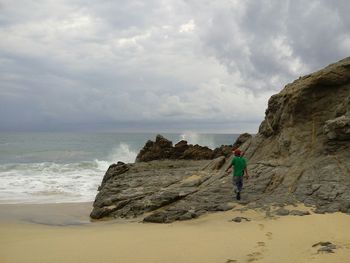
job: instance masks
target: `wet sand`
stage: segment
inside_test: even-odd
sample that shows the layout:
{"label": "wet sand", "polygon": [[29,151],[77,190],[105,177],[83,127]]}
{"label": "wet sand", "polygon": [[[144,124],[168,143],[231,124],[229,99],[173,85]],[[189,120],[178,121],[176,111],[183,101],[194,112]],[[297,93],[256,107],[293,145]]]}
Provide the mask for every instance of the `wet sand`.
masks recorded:
{"label": "wet sand", "polygon": [[25,222],[50,225],[78,225],[83,224],[90,223],[89,215],[92,209],[92,202],[85,202],[83,203],[68,203],[46,204],[0,204],[0,222]]}
{"label": "wet sand", "polygon": [[[350,262],[350,216],[339,213],[320,215],[314,214],[307,216],[288,216],[276,218],[266,218],[264,213],[251,210],[243,213],[231,211],[207,215],[195,220],[179,222],[168,224],[152,224],[140,223],[138,219],[130,221],[108,221],[87,223],[91,205],[90,203],[78,204],[32,205],[0,205],[0,263],[61,262],[142,262],[146,263],[205,262],[211,263],[256,262]],[[337,246],[333,254],[317,253],[318,247],[311,246],[321,241],[329,241]],[[230,220],[237,216],[244,216],[252,221],[237,223]]]}

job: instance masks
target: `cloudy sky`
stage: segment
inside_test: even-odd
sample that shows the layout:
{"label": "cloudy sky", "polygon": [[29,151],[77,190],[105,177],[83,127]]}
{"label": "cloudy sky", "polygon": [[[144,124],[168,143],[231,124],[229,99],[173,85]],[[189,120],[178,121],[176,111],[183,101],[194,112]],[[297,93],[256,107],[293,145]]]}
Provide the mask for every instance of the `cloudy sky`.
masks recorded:
{"label": "cloudy sky", "polygon": [[219,0],[165,0],[129,1],[107,0],[102,1],[84,0],[0,0],[0,131],[48,131],[52,130],[147,131],[160,132],[171,131],[224,132],[255,132],[263,118],[268,98],[279,91],[288,83],[302,75],[314,71],[350,55],[350,3],[345,0],[324,1],[278,0]]}

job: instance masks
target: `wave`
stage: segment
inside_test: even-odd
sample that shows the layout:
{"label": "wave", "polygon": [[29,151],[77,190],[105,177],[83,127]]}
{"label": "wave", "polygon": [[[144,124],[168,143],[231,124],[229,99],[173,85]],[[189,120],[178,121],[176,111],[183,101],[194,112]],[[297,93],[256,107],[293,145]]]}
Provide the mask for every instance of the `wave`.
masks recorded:
{"label": "wave", "polygon": [[0,203],[51,203],[92,201],[97,193],[97,189],[102,179],[105,172],[111,163],[122,161],[127,163],[134,162],[136,154],[127,144],[121,143],[109,153],[105,160],[98,160],[86,161],[71,163],[57,163],[53,162],[31,163],[20,163],[4,164],[0,165]]}
{"label": "wave", "polygon": [[0,203],[45,203],[68,202],[72,202],[91,201],[96,194],[98,186],[105,171],[104,167],[100,165],[96,160],[89,162],[84,162],[67,164],[63,164],[48,162],[40,163],[18,164],[10,164],[0,165]]}
{"label": "wave", "polygon": [[131,163],[135,161],[137,154],[136,152],[131,150],[129,145],[125,143],[120,143],[119,146],[113,149],[107,158],[107,160],[111,161],[112,162],[121,161],[125,163]]}

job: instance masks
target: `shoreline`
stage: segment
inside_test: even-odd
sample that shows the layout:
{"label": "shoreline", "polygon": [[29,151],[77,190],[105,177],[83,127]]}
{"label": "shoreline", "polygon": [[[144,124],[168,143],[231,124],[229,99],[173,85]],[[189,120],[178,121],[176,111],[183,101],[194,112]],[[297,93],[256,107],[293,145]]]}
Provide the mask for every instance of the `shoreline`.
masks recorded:
{"label": "shoreline", "polygon": [[92,209],[93,202],[78,202],[74,203],[54,203],[32,204],[23,203],[11,204],[0,204],[0,223],[7,223],[12,222],[21,223],[19,222],[29,223],[58,226],[79,225],[83,224],[87,224],[91,222],[89,215]]}
{"label": "shoreline", "polygon": [[[92,203],[64,203],[66,204],[12,205],[0,205],[0,247],[0,262],[5,263],[16,262],[20,263],[43,262],[71,262],[79,263],[100,262],[130,262],[159,263],[164,262],[173,263],[184,262],[197,263],[270,262],[323,262],[348,262],[350,255],[350,224],[349,215],[340,213],[326,214],[314,214],[303,216],[266,217],[263,211],[251,209],[246,211],[238,211],[234,210],[207,214],[195,219],[164,224],[140,223],[140,220],[114,220],[83,223],[89,214]],[[317,246],[313,247],[315,243],[328,241],[336,246],[335,253],[319,253]],[[231,221],[236,216],[250,218],[250,222],[243,220],[239,223]],[[32,220],[39,217],[43,220]],[[10,212],[4,216],[5,210]]]}

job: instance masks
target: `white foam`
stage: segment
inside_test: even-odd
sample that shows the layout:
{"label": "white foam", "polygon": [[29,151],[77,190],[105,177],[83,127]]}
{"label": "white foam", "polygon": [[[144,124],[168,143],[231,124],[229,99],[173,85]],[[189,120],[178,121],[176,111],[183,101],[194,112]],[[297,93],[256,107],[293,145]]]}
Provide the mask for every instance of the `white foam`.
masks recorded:
{"label": "white foam", "polygon": [[202,146],[206,146],[213,149],[215,148],[215,144],[212,136],[205,134],[200,134],[196,132],[192,131],[186,131],[180,135],[180,140],[185,140],[189,143],[187,144],[194,144],[192,145],[198,144]]}
{"label": "white foam", "polygon": [[50,162],[19,164],[8,164],[0,165],[0,203],[50,203],[73,202],[82,202],[93,201],[97,193],[97,189],[106,171],[111,163],[122,161],[127,163],[134,162],[137,154],[129,149],[131,148],[126,144],[122,143],[112,151],[105,160],[97,160],[65,164]]}
{"label": "white foam", "polygon": [[112,162],[116,162],[121,161],[125,163],[132,163],[135,161],[137,154],[137,153],[131,150],[128,144],[122,143],[120,143],[119,146],[112,150],[107,159],[108,161]]}
{"label": "white foam", "polygon": [[49,163],[51,162],[41,163],[20,164],[12,165],[0,165],[0,203],[40,203],[63,202],[77,202],[92,201],[97,192],[97,188],[103,177],[105,170],[101,170],[96,162],[90,162],[66,164]]}

